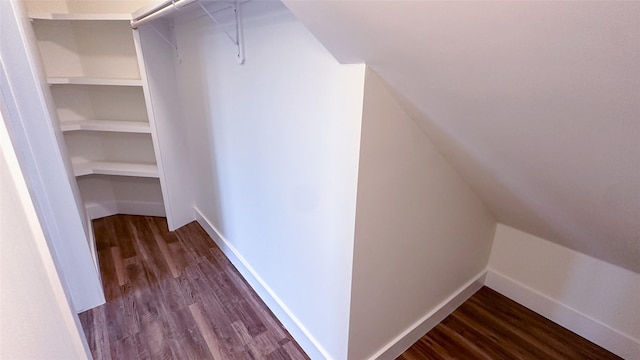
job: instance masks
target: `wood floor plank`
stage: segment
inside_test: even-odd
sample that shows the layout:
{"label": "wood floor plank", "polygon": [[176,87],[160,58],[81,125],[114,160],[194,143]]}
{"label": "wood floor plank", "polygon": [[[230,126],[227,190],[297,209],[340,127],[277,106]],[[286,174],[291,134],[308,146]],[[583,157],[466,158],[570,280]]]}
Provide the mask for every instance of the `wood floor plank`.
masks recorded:
{"label": "wood floor plank", "polygon": [[163,257],[163,259],[172,275],[175,278],[180,275],[174,263],[173,253],[170,252],[168,246],[166,242],[167,232],[163,232],[156,222],[153,218],[147,218],[146,222],[150,229],[156,242],[158,248]]}
{"label": "wood floor plank", "polygon": [[272,352],[281,347],[278,343],[277,339],[275,339],[271,333],[266,331],[252,338],[253,343],[254,342],[256,347],[259,348],[262,354],[266,355]]}
{"label": "wood floor plank", "polygon": [[169,326],[165,318],[161,315],[146,323],[143,330],[140,334],[141,339],[143,340],[149,353],[150,359],[166,360],[169,359],[178,359],[170,345],[169,339],[170,337],[168,333]]}
{"label": "wood floor plank", "polygon": [[109,232],[113,230],[107,223],[107,218],[101,218],[93,221],[94,234],[96,243],[96,247],[97,251],[112,247],[111,241],[115,241],[115,237]]}
{"label": "wood floor plank", "polygon": [[121,286],[127,283],[127,280],[125,276],[124,264],[123,260],[119,246],[111,246],[111,254],[115,272],[116,273],[116,277],[118,281],[118,285]]}
{"label": "wood floor plank", "polygon": [[171,330],[171,340],[172,347],[180,359],[209,360],[213,358],[204,338],[188,306],[173,312],[168,313]]}
{"label": "wood floor plank", "polygon": [[245,325],[252,336],[258,335],[266,330],[266,328],[257,315],[253,308],[249,306],[245,298],[245,293],[241,290],[244,286],[237,286],[237,283],[233,282],[227,271],[232,264],[222,263],[214,257],[207,257],[207,261],[202,262],[201,265],[207,277],[212,285],[212,289],[216,297],[224,306],[225,312],[232,322],[239,321]]}
{"label": "wood floor plank", "polygon": [[302,360],[306,359],[306,356],[303,351],[297,343],[293,341],[289,341],[285,343],[281,345],[281,346],[289,356],[288,358],[294,360]]}
{"label": "wood floor plank", "polygon": [[247,349],[250,353],[252,358],[256,360],[260,360],[264,359],[263,354],[263,349],[259,347],[253,337],[249,334],[248,330],[244,324],[240,321],[234,321],[231,325],[236,335],[244,344]]}
{"label": "wood floor plank", "polygon": [[101,273],[107,299],[106,304],[80,314],[81,323],[85,331],[91,352],[95,359],[204,359],[234,360],[257,359],[309,359],[304,353],[202,228],[194,222],[172,233],[168,229],[165,218],[117,215],[94,221]]}
{"label": "wood floor plank", "polygon": [[224,359],[223,354],[226,352],[221,349],[221,343],[220,341],[212,330],[204,316],[198,304],[193,304],[188,307],[194,319],[200,332],[206,343],[211,356],[217,360]]}
{"label": "wood floor plank", "polygon": [[145,348],[142,352],[140,350],[139,337],[135,335],[131,335],[111,343],[111,358],[116,359],[139,360],[145,358],[149,358],[148,353]]}
{"label": "wood floor plank", "polygon": [[135,299],[135,290],[130,283],[121,286],[122,299],[121,299],[123,306],[122,311],[123,325],[125,330],[127,334],[131,335],[135,335],[140,331],[139,318],[137,314],[137,303]]}
{"label": "wood floor plank", "polygon": [[287,353],[285,349],[281,348],[278,348],[266,355],[265,360],[290,360],[289,354]]}
{"label": "wood floor plank", "polygon": [[[178,275],[176,278],[184,274],[184,269],[192,263],[199,262],[199,258],[195,256],[191,256],[185,248],[182,242],[175,240],[175,241],[166,243],[169,254],[170,253],[173,260],[173,265],[175,270]],[[197,261],[193,260],[197,259]]]}
{"label": "wood floor plank", "polygon": [[123,222],[114,217],[110,217],[104,218],[105,222],[109,229],[109,235],[113,237],[110,242],[112,246],[119,246],[121,250],[121,254],[123,258],[129,258],[137,255],[135,249],[134,243],[131,241],[133,235],[127,225],[128,215],[122,215]]}
{"label": "wood floor plank", "polygon": [[110,343],[108,323],[105,312],[105,305],[99,307],[93,312],[92,323],[90,329],[94,332],[92,337],[94,343],[90,345],[95,358],[109,360],[111,359]]}
{"label": "wood floor plank", "polygon": [[121,296],[120,288],[119,286],[111,249],[111,247],[105,247],[97,252],[100,260],[101,270],[101,275],[105,297],[107,301],[110,301],[116,299]]}
{"label": "wood floor plank", "polygon": [[459,318],[493,337],[505,339],[502,343],[503,346],[508,346],[517,354],[519,358],[540,359],[545,359],[551,357],[536,339],[531,340],[524,336],[522,336],[522,332],[498,319],[493,318],[492,313],[472,303],[465,303],[469,311],[457,313]]}
{"label": "wood floor plank", "polygon": [[[564,358],[570,358],[577,354],[582,358],[606,358],[609,354],[609,352],[594,344],[576,335],[567,329],[560,327],[556,324],[541,316],[530,316],[536,313],[522,306],[511,306],[515,303],[507,298],[488,288],[484,288],[482,292],[479,292],[477,297],[471,300],[479,304],[489,302],[493,304],[495,316],[505,321],[522,330],[524,334],[540,340],[540,342],[553,349],[558,356]],[[574,346],[574,344],[565,340],[574,338],[579,347]]]}
{"label": "wood floor plank", "polygon": [[573,360],[592,359],[596,360],[621,359],[615,355],[488,288],[483,287],[449,316],[397,358],[401,360],[450,359],[561,359]]}
{"label": "wood floor plank", "polygon": [[453,314],[440,323],[445,327],[458,334],[477,346],[483,353],[488,355],[492,359],[501,359],[508,360],[514,358],[514,354],[504,349],[509,347],[509,343],[505,343],[505,339],[493,335],[491,331],[484,328],[469,326],[469,324],[454,314]]}

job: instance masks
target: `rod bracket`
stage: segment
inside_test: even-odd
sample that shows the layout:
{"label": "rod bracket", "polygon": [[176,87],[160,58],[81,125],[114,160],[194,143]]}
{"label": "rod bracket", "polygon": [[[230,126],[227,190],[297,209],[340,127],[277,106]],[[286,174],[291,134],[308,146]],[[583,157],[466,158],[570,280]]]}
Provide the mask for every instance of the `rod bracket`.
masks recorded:
{"label": "rod bracket", "polygon": [[[228,31],[224,30],[223,31],[230,41],[235,45],[237,50],[236,55],[236,59],[239,65],[245,63],[243,26],[242,22],[243,18],[242,13],[242,3],[238,0],[232,1],[234,2],[229,2],[230,6],[221,10],[225,10],[230,8],[234,11],[235,29],[235,36],[231,35]],[[201,8],[216,25],[222,25],[219,20],[215,18],[214,14],[207,9],[202,3],[198,3]]]}

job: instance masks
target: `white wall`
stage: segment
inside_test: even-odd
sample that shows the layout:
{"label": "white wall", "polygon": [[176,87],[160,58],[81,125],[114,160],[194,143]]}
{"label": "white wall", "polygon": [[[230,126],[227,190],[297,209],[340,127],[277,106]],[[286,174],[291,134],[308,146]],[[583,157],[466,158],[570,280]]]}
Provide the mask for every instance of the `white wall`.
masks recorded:
{"label": "white wall", "polygon": [[358,189],[355,248],[354,253],[352,303],[349,345],[349,359],[365,359],[391,343],[400,335],[467,283],[483,273],[487,264],[496,222],[481,202],[436,150],[429,139],[404,111],[386,87],[385,82],[369,69],[366,76]]}
{"label": "white wall", "polygon": [[[0,359],[89,359],[88,353],[79,322],[68,302],[52,261],[42,230],[29,196],[14,150],[11,145],[1,111],[0,114],[0,325]],[[0,109],[5,107],[0,98]]]}
{"label": "white wall", "polygon": [[250,2],[244,6],[246,63],[237,65],[235,48],[227,36],[217,31],[207,16],[183,22],[176,20],[175,28],[180,62],[178,66],[179,91],[185,112],[180,120],[188,130],[191,166],[194,172],[195,203],[205,227],[214,226],[224,239],[227,252],[247,278],[257,278],[262,288],[253,283],[259,294],[265,298],[265,292],[275,300],[267,302],[309,354],[315,358],[345,359],[347,350],[350,287],[355,211],[358,156],[364,76],[364,65],[340,65],[280,3]]}
{"label": "white wall", "polygon": [[180,101],[180,97],[177,92],[177,82],[175,64],[176,55],[175,49],[165,42],[158,32],[162,33],[165,38],[173,38],[168,20],[155,21],[152,29],[149,24],[134,31],[134,37],[138,51],[138,62],[145,65],[140,70],[143,80],[147,83],[144,89],[150,125],[152,129],[153,143],[162,186],[162,197],[166,210],[169,229],[174,230],[194,220],[193,208],[194,204],[193,197],[192,173],[189,167],[186,130],[183,124],[183,114]]}
{"label": "white wall", "polygon": [[25,3],[29,12],[43,12],[66,13],[131,13],[136,10],[153,2],[153,0],[20,0]]}
{"label": "white wall", "polygon": [[5,122],[17,153],[33,201],[54,260],[76,311],[80,311],[102,304],[104,300],[100,278],[92,258],[87,238],[89,229],[77,184],[67,157],[65,144],[60,131],[54,124],[56,116],[44,76],[43,68],[34,55],[37,51],[32,30],[20,3],[15,1],[0,1],[0,32],[2,36],[0,43],[0,92],[6,107]]}
{"label": "white wall", "polygon": [[486,284],[492,288],[588,339],[627,359],[637,359],[640,352],[640,314],[637,309],[640,302],[640,274],[616,266],[504,225],[498,224],[489,266],[489,271]]}
{"label": "white wall", "polygon": [[638,237],[640,233],[640,147],[638,143],[640,108],[637,95],[640,91],[640,47],[637,37],[640,32],[640,1],[309,1],[283,0],[301,20],[342,61],[364,61],[413,105],[422,116],[415,117],[444,156],[481,198],[500,222],[636,272],[640,273]]}

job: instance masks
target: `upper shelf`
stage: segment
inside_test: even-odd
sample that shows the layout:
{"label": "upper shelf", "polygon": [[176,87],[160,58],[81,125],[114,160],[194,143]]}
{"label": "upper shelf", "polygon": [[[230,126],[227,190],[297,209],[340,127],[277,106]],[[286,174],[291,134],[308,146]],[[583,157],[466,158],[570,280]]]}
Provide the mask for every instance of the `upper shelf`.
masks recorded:
{"label": "upper shelf", "polygon": [[55,21],[33,21],[33,27],[34,31],[47,76],[51,78],[59,78],[136,79],[141,78],[133,34],[128,21],[82,21],[59,20]]}
{"label": "upper shelf", "polygon": [[95,131],[114,132],[137,133],[151,133],[149,122],[133,121],[109,120],[75,120],[73,121],[62,121],[60,124],[62,132],[77,131]]}
{"label": "upper shelf", "polygon": [[116,79],[104,78],[82,77],[50,77],[46,79],[49,85],[95,85],[118,86],[142,86],[142,80],[138,79]]}
{"label": "upper shelf", "polygon": [[131,14],[124,13],[114,14],[92,13],[55,13],[35,12],[31,12],[27,15],[32,19],[41,20],[106,20],[104,21],[113,20],[132,20]]}
{"label": "upper shelf", "polygon": [[92,161],[93,162],[88,162],[73,164],[74,174],[76,177],[90,175],[108,175],[123,176],[142,177],[159,178],[158,166],[154,164],[142,164],[118,162]]}

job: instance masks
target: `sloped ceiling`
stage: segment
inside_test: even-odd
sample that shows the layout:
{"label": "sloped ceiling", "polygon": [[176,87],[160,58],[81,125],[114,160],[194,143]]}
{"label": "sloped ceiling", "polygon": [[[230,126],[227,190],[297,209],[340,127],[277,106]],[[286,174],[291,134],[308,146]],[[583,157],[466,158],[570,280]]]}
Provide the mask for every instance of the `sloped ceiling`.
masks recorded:
{"label": "sloped ceiling", "polygon": [[392,87],[411,115],[433,140],[444,155],[484,201],[500,222],[636,272],[640,272],[640,2],[443,2],[409,1],[284,1],[291,10],[341,62],[366,62]]}

